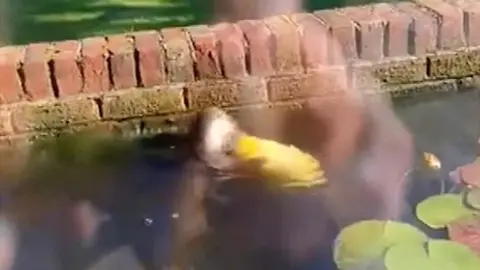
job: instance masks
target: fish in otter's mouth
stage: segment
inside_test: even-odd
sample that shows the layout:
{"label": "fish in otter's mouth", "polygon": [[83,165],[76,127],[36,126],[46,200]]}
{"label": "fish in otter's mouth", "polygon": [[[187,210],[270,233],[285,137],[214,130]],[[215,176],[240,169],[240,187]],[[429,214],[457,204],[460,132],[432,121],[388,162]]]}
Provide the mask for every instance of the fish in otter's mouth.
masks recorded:
{"label": "fish in otter's mouth", "polygon": [[224,175],[218,179],[228,179],[228,175],[246,175],[264,180],[275,185],[288,188],[301,187],[308,188],[325,184],[327,180],[320,162],[310,154],[299,149],[292,145],[286,145],[278,142],[257,137],[246,133],[241,129],[236,121],[224,111],[215,107],[204,110],[200,115],[196,125],[197,141],[196,150],[200,159],[218,175]]}

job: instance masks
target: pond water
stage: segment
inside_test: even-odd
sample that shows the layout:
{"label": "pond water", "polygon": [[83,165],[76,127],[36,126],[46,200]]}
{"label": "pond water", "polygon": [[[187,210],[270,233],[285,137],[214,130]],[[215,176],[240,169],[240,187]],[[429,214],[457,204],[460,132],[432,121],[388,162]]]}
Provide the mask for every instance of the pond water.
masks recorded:
{"label": "pond water", "polygon": [[[171,228],[165,225],[172,216],[167,201],[158,198],[171,198],[169,191],[178,177],[183,160],[175,154],[176,149],[170,149],[170,145],[180,145],[184,143],[183,137],[167,137],[153,141],[145,140],[140,143],[146,148],[163,148],[165,155],[159,157],[146,155],[138,159],[138,163],[126,169],[124,186],[129,192],[129,201],[117,202],[119,204],[112,208],[112,217],[100,230],[99,243],[86,251],[79,252],[81,249],[62,246],[63,240],[55,228],[55,223],[61,223],[62,216],[51,216],[41,225],[26,230],[21,236],[14,269],[54,270],[58,269],[126,269],[143,269],[129,260],[129,256],[136,257],[148,262],[151,268],[165,257]],[[477,142],[480,132],[480,98],[478,91],[461,91],[453,94],[437,94],[429,96],[419,96],[414,99],[399,100],[395,104],[396,112],[413,134],[418,155],[425,151],[435,153],[442,161],[441,177],[447,177],[448,172],[458,166],[472,161],[476,157]],[[408,196],[409,204],[414,205],[430,194],[438,193],[439,187],[438,181],[429,181],[432,176],[415,173],[411,176],[415,179]],[[275,266],[264,266],[264,269],[334,269],[331,263],[324,259],[332,254],[323,255],[303,265],[291,266],[284,262]],[[120,246],[128,246],[129,250],[124,249],[120,251],[119,259],[111,259],[117,263],[102,267],[90,268],[84,261],[94,261]],[[404,219],[425,229],[415,221],[412,209],[406,209]],[[445,232],[429,232],[434,237],[443,237]],[[71,261],[68,267],[62,266],[61,261]],[[71,259],[67,254],[82,254]]]}

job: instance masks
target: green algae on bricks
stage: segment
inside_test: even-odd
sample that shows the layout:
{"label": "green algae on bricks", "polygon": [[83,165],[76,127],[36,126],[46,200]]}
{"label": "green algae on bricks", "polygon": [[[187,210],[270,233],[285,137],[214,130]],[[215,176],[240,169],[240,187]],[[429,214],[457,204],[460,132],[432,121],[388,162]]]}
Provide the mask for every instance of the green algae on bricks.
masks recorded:
{"label": "green algae on bricks", "polygon": [[185,107],[183,95],[183,87],[179,86],[165,86],[167,87],[162,87],[147,89],[134,89],[109,93],[104,96],[102,102],[103,118],[110,120],[126,119],[136,117],[152,116],[167,113],[184,111]]}
{"label": "green algae on bricks", "polygon": [[435,195],[428,198],[418,204],[416,208],[416,215],[418,219],[428,226],[433,229],[441,229],[446,227],[450,223],[460,218],[468,216],[473,214],[472,210],[469,209],[464,205],[462,195],[458,194],[444,194],[440,195]]}
{"label": "green algae on bricks", "polygon": [[364,220],[345,227],[336,238],[334,249],[334,259],[339,269],[349,269],[381,258],[386,250],[392,246],[403,243],[422,244],[428,241],[428,237],[418,229],[408,224],[394,221],[368,220]]}
{"label": "green algae on bricks", "polygon": [[445,52],[439,52],[432,55],[428,55],[429,67],[429,74],[428,74],[431,79],[454,78],[459,78],[474,75],[480,73],[480,49],[466,49],[462,50]]}
{"label": "green algae on bricks", "polygon": [[19,105],[12,110],[12,121],[15,131],[20,132],[48,130],[55,129],[77,124],[82,124],[100,120],[98,106],[94,100],[88,98],[76,97],[50,102],[27,103]]}

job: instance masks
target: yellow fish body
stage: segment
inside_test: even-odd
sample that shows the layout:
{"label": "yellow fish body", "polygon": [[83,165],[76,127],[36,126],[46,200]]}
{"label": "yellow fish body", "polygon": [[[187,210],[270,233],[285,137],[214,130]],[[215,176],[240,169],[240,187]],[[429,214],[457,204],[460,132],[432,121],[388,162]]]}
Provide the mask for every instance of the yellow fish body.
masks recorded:
{"label": "yellow fish body", "polygon": [[326,184],[327,180],[325,177],[324,172],[319,161],[309,154],[300,150],[292,145],[285,145],[271,140],[263,139],[244,134],[241,134],[237,139],[234,148],[234,155],[242,162],[248,163],[251,162],[257,162],[258,166],[255,172],[261,177],[268,181],[272,181],[280,184],[285,187],[311,188],[310,187]]}

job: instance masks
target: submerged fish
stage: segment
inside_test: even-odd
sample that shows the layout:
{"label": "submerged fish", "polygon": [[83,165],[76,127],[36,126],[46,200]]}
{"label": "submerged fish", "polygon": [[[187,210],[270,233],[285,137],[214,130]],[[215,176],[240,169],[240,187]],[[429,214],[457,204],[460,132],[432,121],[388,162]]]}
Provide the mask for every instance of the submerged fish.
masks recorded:
{"label": "submerged fish", "polygon": [[437,156],[432,153],[426,152],[424,152],[423,155],[424,165],[429,169],[436,171],[440,170],[442,166],[441,163],[441,162]]}

